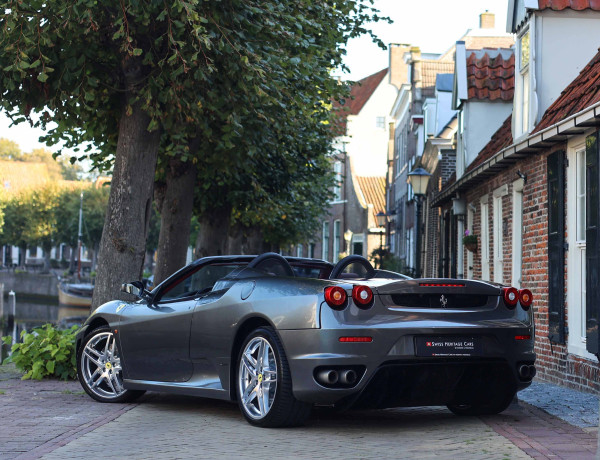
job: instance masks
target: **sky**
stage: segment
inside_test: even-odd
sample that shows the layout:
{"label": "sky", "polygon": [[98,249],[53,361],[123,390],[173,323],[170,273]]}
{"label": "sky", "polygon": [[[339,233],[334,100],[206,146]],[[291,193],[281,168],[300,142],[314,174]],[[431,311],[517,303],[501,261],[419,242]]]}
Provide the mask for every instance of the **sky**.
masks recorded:
{"label": "sky", "polygon": [[[469,29],[477,28],[479,23],[479,14],[488,10],[496,15],[496,28],[504,33],[506,26],[506,16],[508,0],[375,0],[374,7],[381,11],[381,15],[390,17],[394,22],[390,24],[380,22],[372,24],[371,28],[384,43],[403,43],[419,46],[422,52],[442,53],[449,48]],[[345,80],[359,80],[388,66],[388,53],[374,45],[368,35],[352,40],[348,45],[345,61],[351,72],[346,73],[336,72]],[[0,137],[11,139],[19,144],[23,152],[28,152],[44,145],[38,142],[41,131],[30,128],[26,122],[10,128],[10,120],[0,112]]]}

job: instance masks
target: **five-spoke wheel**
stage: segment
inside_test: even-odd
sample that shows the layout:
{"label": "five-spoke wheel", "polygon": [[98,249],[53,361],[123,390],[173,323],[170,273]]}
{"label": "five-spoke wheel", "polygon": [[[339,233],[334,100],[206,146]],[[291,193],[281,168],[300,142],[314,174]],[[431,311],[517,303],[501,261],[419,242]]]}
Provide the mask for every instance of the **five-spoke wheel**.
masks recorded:
{"label": "five-spoke wheel", "polygon": [[243,414],[251,424],[264,427],[271,427],[292,426],[302,424],[310,414],[311,405],[300,401],[296,400],[292,393],[291,377],[285,353],[278,337],[274,330],[269,327],[261,327],[250,334],[243,343],[237,360],[237,396],[239,405]]}
{"label": "five-spoke wheel", "polygon": [[250,417],[257,419],[265,417],[272,407],[277,387],[277,364],[273,350],[267,340],[262,337],[255,337],[245,346],[240,363],[240,367],[239,371],[240,375],[239,381],[241,398],[246,412]]}
{"label": "five-spoke wheel", "polygon": [[103,402],[121,402],[133,399],[144,392],[127,390],[123,386],[121,362],[115,336],[108,327],[101,327],[94,330],[84,338],[83,342],[78,352],[77,361],[78,377],[85,391],[96,400]]}

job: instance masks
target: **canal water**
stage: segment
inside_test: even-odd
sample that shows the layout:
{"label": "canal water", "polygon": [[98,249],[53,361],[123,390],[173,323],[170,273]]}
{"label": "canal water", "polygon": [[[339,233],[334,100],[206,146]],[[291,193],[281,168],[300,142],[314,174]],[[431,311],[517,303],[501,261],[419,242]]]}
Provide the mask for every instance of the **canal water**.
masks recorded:
{"label": "canal water", "polygon": [[[63,305],[58,302],[58,297],[25,296],[16,294],[16,303],[15,321],[18,338],[23,330],[29,331],[36,327],[49,323],[62,327],[67,328],[73,325],[81,325],[85,320],[89,314],[89,307],[76,307]],[[12,324],[8,324],[8,315],[12,315],[12,299],[5,293],[3,301],[4,319],[0,318],[0,336],[13,335],[14,328]]]}

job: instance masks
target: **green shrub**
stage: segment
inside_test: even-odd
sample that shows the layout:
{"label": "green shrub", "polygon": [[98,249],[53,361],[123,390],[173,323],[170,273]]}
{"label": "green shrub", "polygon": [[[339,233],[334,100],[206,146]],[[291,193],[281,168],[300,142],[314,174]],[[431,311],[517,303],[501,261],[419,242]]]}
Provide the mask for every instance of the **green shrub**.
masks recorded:
{"label": "green shrub", "polygon": [[[76,378],[75,336],[80,326],[74,326],[69,329],[59,329],[51,324],[47,324],[41,327],[34,328],[31,332],[23,331],[21,335],[22,343],[17,343],[12,346],[12,355],[4,362],[14,362],[17,368],[24,372],[22,379],[35,379],[40,380],[45,377],[57,377],[64,380]],[[12,344],[12,338],[8,336],[2,339],[6,345]]]}

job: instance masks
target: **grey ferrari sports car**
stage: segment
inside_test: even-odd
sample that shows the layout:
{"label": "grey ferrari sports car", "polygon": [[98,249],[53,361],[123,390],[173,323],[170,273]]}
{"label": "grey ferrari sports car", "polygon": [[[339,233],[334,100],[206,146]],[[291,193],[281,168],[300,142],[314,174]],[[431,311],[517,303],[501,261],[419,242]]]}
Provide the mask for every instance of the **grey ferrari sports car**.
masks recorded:
{"label": "grey ferrari sports car", "polygon": [[321,260],[286,257],[273,253],[256,256],[226,256],[202,258],[188,265],[149,292],[140,281],[123,285],[123,290],[137,298],[131,302],[113,301],[100,306],[87,320],[77,336],[78,377],[87,394],[100,402],[122,402],[135,398],[146,390],[193,395],[236,401],[246,419],[253,425],[270,427],[298,425],[306,421],[314,405],[342,408],[380,408],[406,406],[444,405],[458,415],[494,414],[505,410],[517,391],[529,386],[535,373],[534,332],[531,291],[480,281],[460,279],[410,279],[396,273],[376,269],[362,256],[348,256],[335,265]]}

